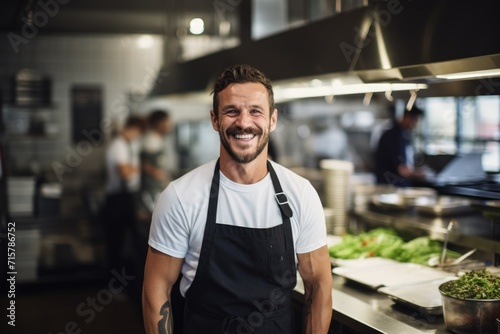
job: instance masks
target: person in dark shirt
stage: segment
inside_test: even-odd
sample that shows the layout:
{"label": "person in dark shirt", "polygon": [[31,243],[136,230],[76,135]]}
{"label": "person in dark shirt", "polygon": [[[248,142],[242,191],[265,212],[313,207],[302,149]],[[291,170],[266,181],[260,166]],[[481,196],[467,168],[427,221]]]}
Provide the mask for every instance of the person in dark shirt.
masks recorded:
{"label": "person in dark shirt", "polygon": [[382,134],[375,152],[375,173],[378,184],[386,184],[401,187],[408,187],[412,185],[412,181],[421,177],[414,167],[414,153],[410,138],[412,130],[416,127],[419,121],[425,113],[420,109],[414,106],[411,110],[406,110],[401,120],[394,119],[393,126]]}

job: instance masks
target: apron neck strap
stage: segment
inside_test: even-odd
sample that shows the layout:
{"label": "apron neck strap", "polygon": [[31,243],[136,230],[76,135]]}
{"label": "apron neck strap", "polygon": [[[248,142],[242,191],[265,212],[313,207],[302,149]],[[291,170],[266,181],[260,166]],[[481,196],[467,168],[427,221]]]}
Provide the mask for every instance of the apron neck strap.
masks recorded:
{"label": "apron neck strap", "polygon": [[275,198],[280,208],[282,215],[287,216],[285,217],[290,218],[294,215],[289,204],[288,199],[281,187],[279,180],[273,167],[269,160],[267,162],[267,167],[270,174],[273,185],[275,192]]}

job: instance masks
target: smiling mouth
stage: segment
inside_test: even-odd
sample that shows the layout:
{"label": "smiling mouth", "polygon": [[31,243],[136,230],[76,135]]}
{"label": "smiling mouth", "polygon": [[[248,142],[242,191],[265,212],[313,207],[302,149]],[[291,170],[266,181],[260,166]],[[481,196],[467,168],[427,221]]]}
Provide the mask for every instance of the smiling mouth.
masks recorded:
{"label": "smiling mouth", "polygon": [[239,140],[250,140],[254,138],[256,136],[253,134],[235,134],[234,137]]}

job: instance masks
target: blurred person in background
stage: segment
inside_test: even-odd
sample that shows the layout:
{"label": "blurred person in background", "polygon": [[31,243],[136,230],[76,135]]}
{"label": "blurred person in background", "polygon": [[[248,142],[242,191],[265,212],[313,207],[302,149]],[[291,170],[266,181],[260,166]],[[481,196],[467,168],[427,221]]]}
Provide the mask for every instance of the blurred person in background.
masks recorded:
{"label": "blurred person in background", "polygon": [[150,113],[147,120],[149,129],[144,136],[141,155],[142,172],[141,191],[141,200],[148,213],[148,221],[157,199],[168,183],[171,179],[167,169],[167,156],[165,148],[165,136],[171,132],[172,125],[169,113],[167,111],[157,110]]}
{"label": "blurred person in background", "polygon": [[122,250],[127,229],[131,231],[134,238],[134,233],[136,222],[135,199],[136,195],[140,188],[140,145],[139,140],[145,129],[145,122],[141,117],[135,116],[129,116],[126,120],[120,132],[113,138],[108,147],[106,153],[106,169],[107,173],[106,194],[106,201],[102,212],[106,231],[108,263],[110,269],[120,270],[126,263]]}
{"label": "blurred person in background", "polygon": [[375,150],[375,175],[378,184],[386,184],[401,187],[410,187],[414,181],[421,180],[423,177],[418,168],[415,168],[414,161],[414,150],[411,141],[411,134],[418,124],[420,120],[424,115],[423,111],[414,105],[411,110],[405,110],[404,114],[401,120],[393,119],[392,126],[381,135]]}

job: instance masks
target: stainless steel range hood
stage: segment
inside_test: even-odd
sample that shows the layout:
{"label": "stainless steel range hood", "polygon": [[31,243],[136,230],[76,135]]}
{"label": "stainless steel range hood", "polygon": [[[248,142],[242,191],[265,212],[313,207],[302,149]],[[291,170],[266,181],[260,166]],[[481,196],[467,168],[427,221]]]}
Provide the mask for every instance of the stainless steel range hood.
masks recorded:
{"label": "stainless steel range hood", "polygon": [[[478,80],[452,81],[438,78],[439,75],[461,72],[496,69],[500,68],[500,1],[487,1],[421,0],[389,0],[367,7],[344,13],[263,39],[249,42],[237,47],[163,69],[157,86],[151,92],[151,96],[171,95],[209,91],[214,80],[223,68],[233,63],[249,63],[261,69],[275,82],[299,82],[316,76],[333,78],[350,76],[358,78],[366,83],[389,82],[427,83],[432,96],[432,88],[455,95],[478,95]],[[492,85],[481,92],[487,94],[500,94],[500,85]]]}

